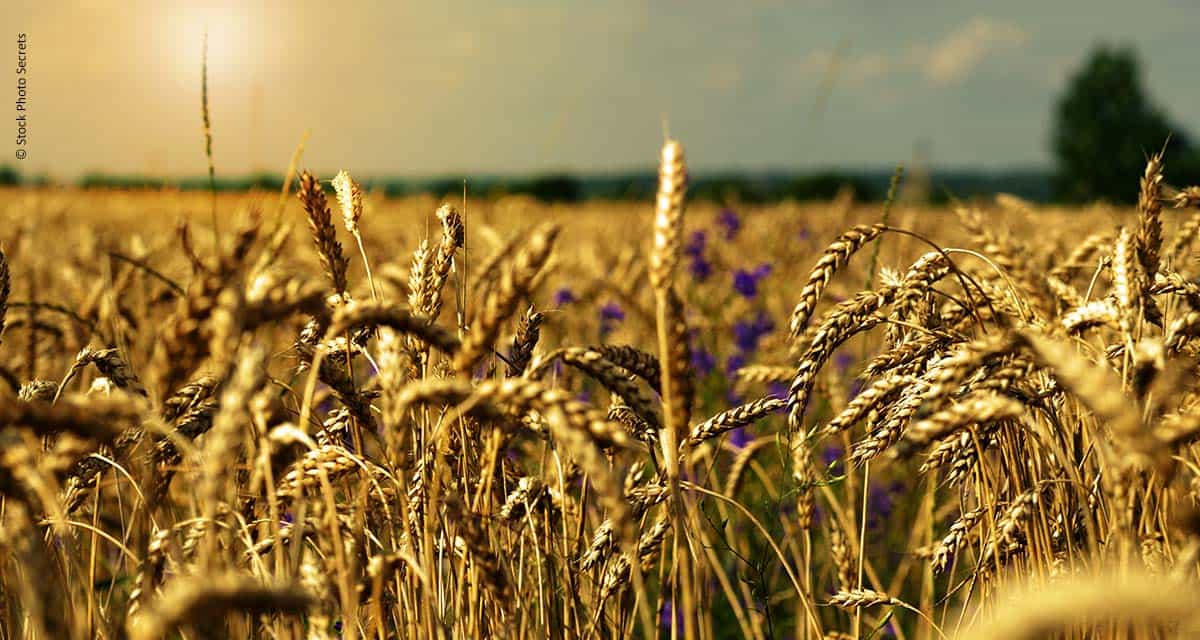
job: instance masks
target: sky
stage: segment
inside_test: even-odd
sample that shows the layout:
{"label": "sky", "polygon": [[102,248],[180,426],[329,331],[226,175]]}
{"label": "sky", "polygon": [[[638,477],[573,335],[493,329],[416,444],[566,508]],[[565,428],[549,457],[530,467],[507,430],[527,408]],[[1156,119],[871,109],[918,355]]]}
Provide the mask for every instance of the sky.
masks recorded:
{"label": "sky", "polygon": [[1200,24],[1200,4],[1192,0],[1010,0],[1006,3],[928,0],[747,0],[729,1],[451,0],[432,2],[241,2],[119,1],[8,0],[5,19],[14,69],[18,31],[28,39],[28,158],[16,165],[25,173],[69,179],[90,171],[199,175],[206,171],[200,109],[202,40],[207,27],[213,148],[218,175],[264,170],[282,173],[304,132],[310,132],[302,165],[318,171],[350,170],[355,175],[461,176],[559,171],[615,171],[653,166],[665,129],[685,145],[693,171],[888,167],[920,158],[936,167],[989,168],[1048,166],[1050,113],[1068,77],[1099,41],[1137,46],[1150,94],[1181,129],[1200,132],[1200,83],[1195,81],[1195,33]]}

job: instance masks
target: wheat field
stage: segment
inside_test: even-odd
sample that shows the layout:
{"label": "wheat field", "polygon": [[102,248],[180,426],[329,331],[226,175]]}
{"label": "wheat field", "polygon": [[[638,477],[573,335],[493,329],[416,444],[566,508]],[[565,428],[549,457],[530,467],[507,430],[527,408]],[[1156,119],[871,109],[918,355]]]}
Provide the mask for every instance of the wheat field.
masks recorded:
{"label": "wheat field", "polygon": [[1200,224],[1200,188],[1169,189],[1158,157],[1128,183],[1137,207],[1052,208],[1005,196],[940,208],[852,200],[727,208],[688,202],[684,148],[665,143],[655,202],[547,205],[516,197],[487,201],[422,196],[393,200],[362,190],[350,175],[290,175],[283,193],[15,190],[0,191],[0,638],[913,638],[1168,638],[1200,634],[1200,396],[1200,286],[1193,246]]}

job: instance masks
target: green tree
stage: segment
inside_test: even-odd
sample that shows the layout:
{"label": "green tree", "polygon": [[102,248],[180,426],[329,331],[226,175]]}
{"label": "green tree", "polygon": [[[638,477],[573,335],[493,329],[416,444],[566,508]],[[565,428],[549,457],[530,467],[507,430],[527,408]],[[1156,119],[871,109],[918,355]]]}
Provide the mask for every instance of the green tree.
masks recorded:
{"label": "green tree", "polygon": [[1138,178],[1144,170],[1147,156],[1156,152],[1169,140],[1165,161],[1167,178],[1174,182],[1196,174],[1197,156],[1187,135],[1171,122],[1162,110],[1151,102],[1142,84],[1140,63],[1133,48],[1102,45],[1093,50],[1081,68],[1073,74],[1055,109],[1052,146],[1056,161],[1055,190],[1059,198],[1070,201],[1102,199],[1114,202],[1134,202],[1138,189]]}
{"label": "green tree", "polygon": [[13,167],[5,165],[6,166],[0,166],[0,186],[14,186],[20,184],[21,180],[20,173]]}

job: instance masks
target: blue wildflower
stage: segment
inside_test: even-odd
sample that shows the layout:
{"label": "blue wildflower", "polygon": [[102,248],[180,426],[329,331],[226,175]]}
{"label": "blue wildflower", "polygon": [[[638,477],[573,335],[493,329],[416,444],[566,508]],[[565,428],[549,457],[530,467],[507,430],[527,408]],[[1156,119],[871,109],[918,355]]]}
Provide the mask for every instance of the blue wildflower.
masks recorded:
{"label": "blue wildflower", "polygon": [[874,526],[889,518],[893,511],[895,499],[904,489],[903,484],[897,481],[893,481],[884,485],[872,484],[868,496],[868,524]]}
{"label": "blue wildflower", "polygon": [[739,269],[734,272],[733,283],[734,290],[746,298],[754,298],[757,294],[757,279],[749,272],[743,269]]}
{"label": "blue wildflower", "polygon": [[733,240],[737,235],[741,227],[741,221],[737,213],[733,209],[725,208],[718,214],[717,221],[718,225],[723,228],[726,240]]}
{"label": "blue wildflower", "polygon": [[738,353],[728,357],[726,361],[726,372],[729,377],[735,376],[737,371],[745,366],[747,362],[747,358],[744,354]]}
{"label": "blue wildflower", "polygon": [[619,323],[625,319],[625,313],[621,307],[615,302],[608,302],[601,307],[599,311],[600,321],[600,333],[602,337],[606,336],[615,329],[614,325]]}
{"label": "blue wildflower", "polygon": [[[768,396],[778,399],[783,400],[787,399],[788,395],[788,386],[779,382],[772,382],[768,388]],[[779,411],[783,411],[782,407]]]}
{"label": "blue wildflower", "polygon": [[672,599],[669,598],[665,600],[660,616],[659,624],[662,629],[668,632],[683,626],[682,612],[674,610]]}
{"label": "blue wildflower", "polygon": [[729,432],[729,444],[735,448],[740,450],[749,444],[753,440],[753,436],[748,433],[745,427],[738,427]]}
{"label": "blue wildflower", "polygon": [[760,310],[754,320],[748,322],[743,320],[735,322],[733,329],[735,343],[740,351],[747,353],[754,351],[758,346],[761,338],[773,331],[775,327],[773,320]]}
{"label": "blue wildflower", "polygon": [[602,321],[617,322],[623,321],[626,318],[625,313],[621,307],[615,302],[609,302],[600,307],[600,317]]}
{"label": "blue wildflower", "polygon": [[558,289],[554,295],[553,302],[555,307],[561,307],[576,301],[577,298],[573,291],[569,288],[564,286]]}
{"label": "blue wildflower", "polygon": [[834,355],[833,362],[836,370],[839,375],[844,375],[855,360],[853,356],[845,351],[839,351]]}
{"label": "blue wildflower", "polygon": [[696,375],[701,378],[705,377],[711,373],[716,367],[717,363],[714,355],[702,346],[698,346],[693,348],[691,352],[691,364]]}
{"label": "blue wildflower", "polygon": [[692,233],[684,248],[684,253],[690,257],[688,269],[694,280],[698,282],[702,282],[708,279],[712,272],[712,265],[704,254],[707,243],[707,233],[701,229]]}
{"label": "blue wildflower", "polygon": [[734,289],[745,298],[753,298],[757,295],[758,283],[770,274],[772,268],[770,264],[766,263],[762,263],[752,270],[739,269],[735,271],[733,282]]}
{"label": "blue wildflower", "polygon": [[837,445],[830,445],[823,449],[821,453],[822,462],[832,475],[842,475],[843,471],[842,466],[842,460],[844,453],[843,448]]}

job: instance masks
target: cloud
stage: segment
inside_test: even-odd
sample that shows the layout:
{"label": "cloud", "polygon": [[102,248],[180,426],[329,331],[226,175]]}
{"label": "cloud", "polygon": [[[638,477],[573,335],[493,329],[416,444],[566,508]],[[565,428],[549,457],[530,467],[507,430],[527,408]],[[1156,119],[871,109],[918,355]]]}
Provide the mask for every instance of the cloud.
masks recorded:
{"label": "cloud", "polygon": [[841,55],[828,50],[816,50],[810,52],[798,61],[796,69],[801,75],[822,76],[833,73],[838,83],[854,87],[861,87],[882,76],[898,68],[897,64],[887,56],[879,53],[868,53],[856,55]]}
{"label": "cloud", "polygon": [[1029,41],[1029,33],[1014,23],[985,17],[975,17],[948,32],[934,44],[913,44],[888,52],[870,52],[842,54],[825,49],[811,51],[798,61],[794,69],[802,75],[819,77],[832,72],[838,84],[854,88],[871,87],[878,90],[877,83],[887,76],[906,74],[923,78],[929,86],[944,87],[959,83],[991,56],[1018,48]]}
{"label": "cloud", "polygon": [[916,60],[927,80],[935,86],[944,86],[960,82],[985,59],[991,54],[1019,47],[1029,40],[1029,34],[1017,24],[981,17],[976,17],[944,36],[942,40],[926,50],[918,49],[914,51]]}

